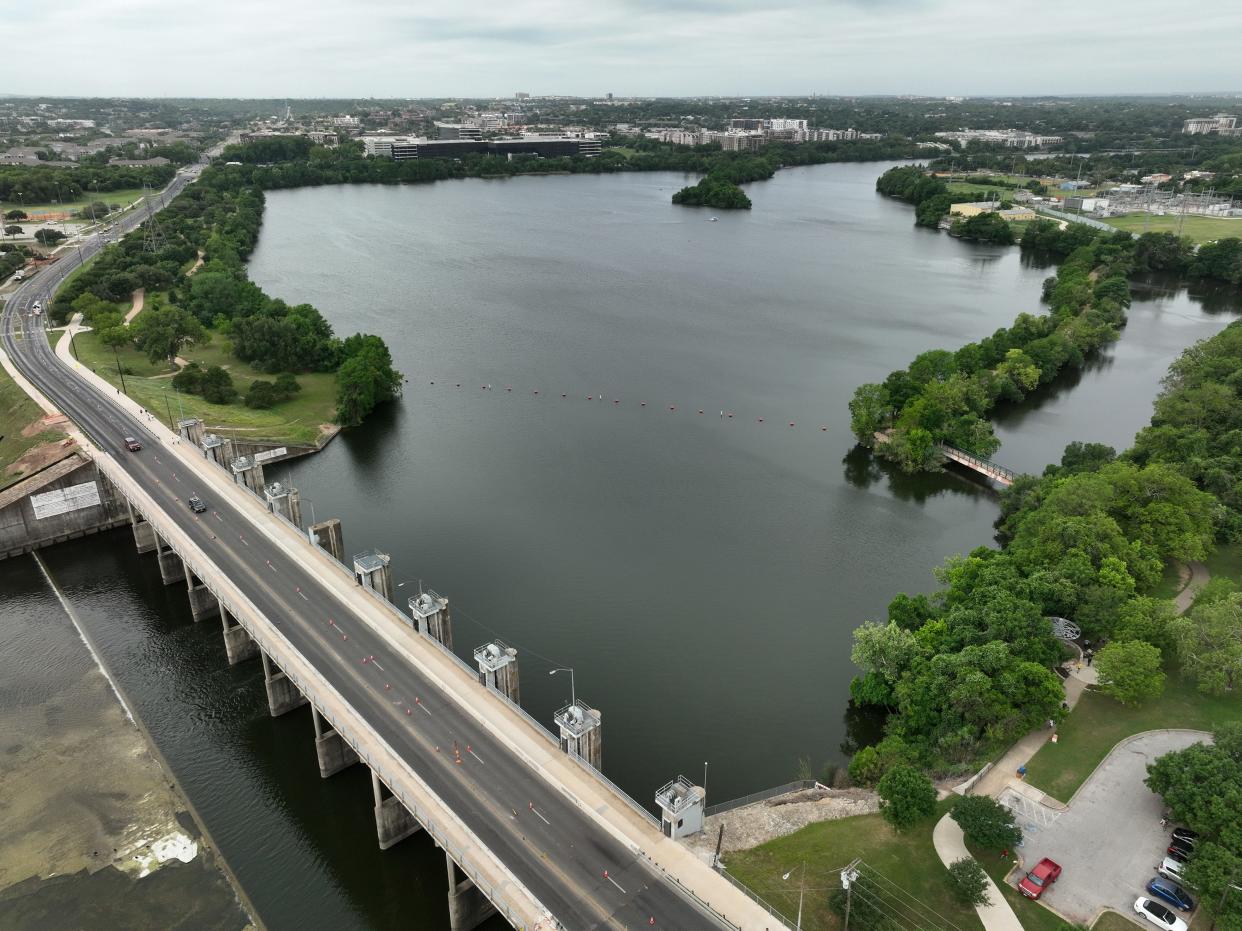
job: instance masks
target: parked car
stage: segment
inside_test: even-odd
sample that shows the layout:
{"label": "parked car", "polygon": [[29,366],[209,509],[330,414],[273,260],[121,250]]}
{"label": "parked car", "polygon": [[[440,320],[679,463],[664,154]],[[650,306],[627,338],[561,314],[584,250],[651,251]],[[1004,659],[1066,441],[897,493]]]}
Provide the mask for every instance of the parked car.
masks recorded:
{"label": "parked car", "polygon": [[1193,852],[1194,848],[1194,844],[1175,837],[1173,837],[1166,851],[1171,855],[1179,856],[1187,860]]}
{"label": "parked car", "polygon": [[1157,868],[1159,874],[1169,879],[1177,881],[1182,881],[1184,863],[1171,857],[1165,857]]}
{"label": "parked car", "polygon": [[1019,882],[1018,887],[1021,893],[1031,899],[1039,899],[1043,893],[1060,876],[1062,869],[1058,864],[1048,858],[1044,858]]}
{"label": "parked car", "polygon": [[196,513],[204,513],[207,509],[207,505],[200,497],[195,494],[188,499],[188,504],[191,510]]}
{"label": "parked car", "polygon": [[1139,897],[1134,904],[1134,911],[1164,931],[1188,931],[1188,925],[1184,920],[1178,917],[1167,907],[1144,897]]}
{"label": "parked car", "polygon": [[1179,885],[1168,879],[1161,877],[1154,877],[1146,884],[1146,889],[1150,894],[1183,911],[1192,911],[1195,907],[1194,899]]}
{"label": "parked car", "polygon": [[1167,857],[1175,860],[1181,863],[1188,862],[1190,855],[1189,849],[1173,845],[1169,845],[1166,850]]}
{"label": "parked car", "polygon": [[1178,827],[1173,829],[1172,834],[1172,838],[1188,843],[1192,846],[1198,842],[1199,837],[1199,833],[1185,827]]}
{"label": "parked car", "polygon": [[137,451],[142,449],[141,443],[135,438],[131,436],[126,436],[123,440],[128,451]]}

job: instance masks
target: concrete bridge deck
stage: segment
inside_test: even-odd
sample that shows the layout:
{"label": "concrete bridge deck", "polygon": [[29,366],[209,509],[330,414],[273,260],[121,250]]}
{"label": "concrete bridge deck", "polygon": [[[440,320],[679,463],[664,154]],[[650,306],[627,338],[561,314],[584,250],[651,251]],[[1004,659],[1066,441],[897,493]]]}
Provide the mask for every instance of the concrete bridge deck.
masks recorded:
{"label": "concrete bridge deck", "polygon": [[[463,666],[340,569],[339,564],[229,479],[227,474],[62,352],[59,360],[29,310],[35,299],[45,299],[79,262],[68,256],[14,294],[6,305],[2,332],[4,352],[26,388],[48,408],[61,410],[78,425],[82,447],[136,511],[136,536],[156,551],[166,582],[187,581],[196,617],[221,613],[231,656],[262,655],[271,711],[280,713],[310,701],[322,773],[359,760],[372,768],[380,846],[422,827],[448,852],[453,927],[469,928],[491,903],[517,928],[661,927],[775,929],[786,925],[678,844],[662,836],[654,820],[590,769],[560,752],[548,733],[472,676]],[[205,497],[210,509],[197,516],[184,503],[192,492]],[[140,436],[147,447],[131,454],[120,443],[125,435]],[[84,259],[99,249],[94,242],[81,250]]]}

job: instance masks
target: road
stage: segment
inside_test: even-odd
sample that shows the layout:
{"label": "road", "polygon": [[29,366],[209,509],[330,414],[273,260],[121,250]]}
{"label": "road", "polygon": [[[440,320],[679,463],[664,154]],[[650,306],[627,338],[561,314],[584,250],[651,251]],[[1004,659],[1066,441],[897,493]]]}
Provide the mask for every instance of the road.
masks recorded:
{"label": "road", "polygon": [[[685,929],[727,927],[697,906],[479,723],[395,650],[384,637],[356,618],[332,587],[256,529],[240,508],[222,495],[206,495],[210,510],[201,516],[189,512],[185,499],[196,490],[188,473],[137,418],[78,378],[56,357],[37,318],[30,315],[34,301],[46,299],[80,262],[72,251],[15,292],[6,305],[1,325],[4,350],[20,371],[109,456],[117,462],[230,578],[340,694],[567,929],[650,927]],[[128,454],[121,442],[126,434],[144,439],[145,450]],[[180,174],[165,192],[166,204],[193,177]],[[100,247],[96,239],[81,247],[81,259],[89,259]],[[144,219],[137,214],[122,221],[124,232]],[[459,764],[451,751],[455,744],[462,749]]]}

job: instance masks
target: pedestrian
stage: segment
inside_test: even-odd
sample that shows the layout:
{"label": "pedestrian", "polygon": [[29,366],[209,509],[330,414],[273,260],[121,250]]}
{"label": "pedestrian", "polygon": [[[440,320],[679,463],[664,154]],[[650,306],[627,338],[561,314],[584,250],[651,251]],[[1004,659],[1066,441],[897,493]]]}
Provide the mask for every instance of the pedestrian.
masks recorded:
{"label": "pedestrian", "polygon": [[1055,728],[1055,723],[1053,719],[1049,718],[1047,721],[1047,726],[1050,730]]}
{"label": "pedestrian", "polygon": [[1086,660],[1087,666],[1091,666],[1093,662],[1094,652],[1095,651],[1089,650],[1086,653]]}

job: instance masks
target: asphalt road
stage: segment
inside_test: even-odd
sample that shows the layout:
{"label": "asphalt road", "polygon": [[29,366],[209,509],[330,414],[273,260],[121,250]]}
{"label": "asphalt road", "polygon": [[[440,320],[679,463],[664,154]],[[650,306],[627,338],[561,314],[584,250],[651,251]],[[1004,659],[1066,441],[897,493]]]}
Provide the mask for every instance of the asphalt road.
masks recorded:
{"label": "asphalt road", "polygon": [[[78,256],[71,251],[18,290],[6,304],[0,336],[13,363],[104,451],[115,459],[248,597],[345,699],[567,929],[650,927],[685,929],[725,927],[702,911],[485,730],[353,615],[328,587],[259,532],[232,502],[204,493],[209,509],[201,517],[190,512],[185,499],[197,490],[143,424],[76,377],[56,356],[31,310],[35,300],[44,300],[78,264]],[[145,440],[143,451],[129,454],[121,444],[127,434]],[[179,175],[166,192],[166,203],[191,179]],[[82,260],[98,252],[98,242],[81,246]],[[123,229],[133,228],[144,217],[132,216],[123,221]],[[454,740],[462,749],[461,764],[453,759]]]}

